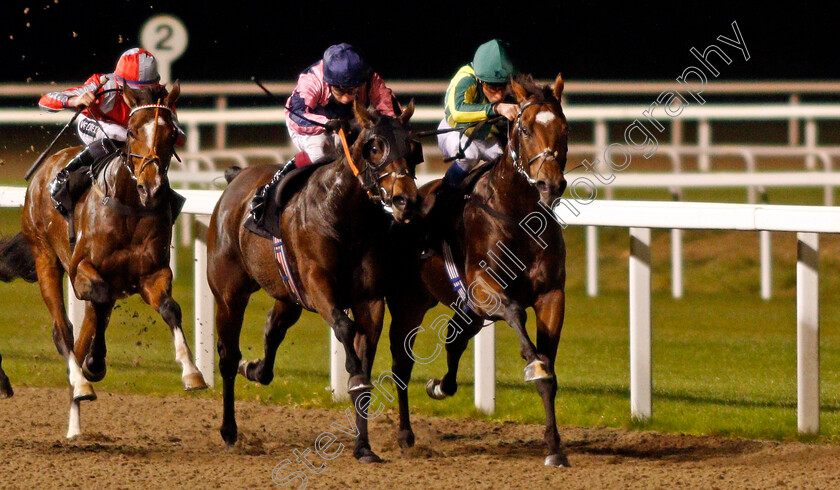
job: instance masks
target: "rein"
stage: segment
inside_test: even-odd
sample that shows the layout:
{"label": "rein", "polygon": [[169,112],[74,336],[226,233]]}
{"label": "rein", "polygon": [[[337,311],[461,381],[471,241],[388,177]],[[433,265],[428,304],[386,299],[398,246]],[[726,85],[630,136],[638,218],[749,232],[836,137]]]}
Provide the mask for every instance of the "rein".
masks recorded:
{"label": "rein", "polygon": [[[364,167],[361,171],[353,159],[347,142],[346,135],[342,127],[338,132],[347,161],[354,175],[359,181],[371,200],[380,205],[388,214],[393,214],[393,209],[391,200],[397,180],[403,178],[411,176],[408,168],[396,170],[379,174],[378,170],[389,163],[386,155],[385,162],[376,167],[363,157]],[[390,192],[381,186],[381,181],[390,176],[395,176],[391,184]],[[373,191],[378,187],[378,193]]]}
{"label": "rein", "polygon": [[516,149],[513,148],[512,142],[509,142],[509,153],[513,161],[514,168],[527,179],[528,183],[532,185],[536,184],[536,180],[530,176],[525,167],[530,165],[541,158],[540,166],[537,171],[538,175],[547,158],[551,158],[557,161],[559,154],[558,150],[553,150],[546,148],[541,152],[529,159],[527,163],[523,164],[520,150],[522,130],[521,120],[525,110],[530,107],[547,104],[546,102],[528,102],[520,108],[514,123],[514,132],[516,136]]}
{"label": "rein", "polygon": [[[160,170],[160,159],[155,150],[158,125],[158,119],[161,109],[173,113],[172,109],[159,102],[155,104],[148,104],[135,107],[129,112],[129,118],[139,111],[153,109],[155,110],[154,121],[154,127],[151,145],[151,154],[141,155],[130,152],[130,139],[134,137],[129,131],[129,138],[125,143],[123,152],[118,158],[121,165],[128,170],[130,176],[136,183],[137,177],[129,162],[133,158],[143,158],[139,172],[142,173],[148,165],[153,164]],[[100,196],[102,204],[120,214],[129,216],[142,217],[147,217],[156,215],[161,207],[168,204],[164,201],[152,208],[129,206],[120,202],[115,196],[110,195],[110,190],[106,182],[105,191],[102,190],[95,180],[92,183],[92,188]],[[114,159],[112,159],[96,173],[102,172]]]}

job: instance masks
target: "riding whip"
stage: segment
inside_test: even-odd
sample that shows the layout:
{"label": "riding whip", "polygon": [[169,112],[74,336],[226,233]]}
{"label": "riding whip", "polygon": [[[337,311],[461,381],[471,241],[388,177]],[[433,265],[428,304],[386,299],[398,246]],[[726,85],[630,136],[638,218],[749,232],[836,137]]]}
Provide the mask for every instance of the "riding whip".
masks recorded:
{"label": "riding whip", "polygon": [[[326,124],[311,120],[292,108],[284,105],[284,108],[294,115],[312,124],[325,128],[327,127]],[[256,84],[269,96],[278,101],[282,101],[279,97],[274,94],[263,85],[259,79],[252,75],[251,80]]]}

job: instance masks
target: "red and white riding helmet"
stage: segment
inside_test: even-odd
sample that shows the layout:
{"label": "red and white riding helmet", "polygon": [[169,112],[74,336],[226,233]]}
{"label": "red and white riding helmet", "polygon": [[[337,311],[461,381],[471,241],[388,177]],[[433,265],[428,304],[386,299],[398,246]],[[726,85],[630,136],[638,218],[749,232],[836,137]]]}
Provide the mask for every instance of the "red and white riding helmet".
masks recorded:
{"label": "red and white riding helmet", "polygon": [[126,84],[133,88],[140,88],[149,86],[158,83],[160,79],[155,58],[151,53],[141,48],[133,48],[124,52],[121,56],[116,66],[114,73],[119,82],[124,85]]}

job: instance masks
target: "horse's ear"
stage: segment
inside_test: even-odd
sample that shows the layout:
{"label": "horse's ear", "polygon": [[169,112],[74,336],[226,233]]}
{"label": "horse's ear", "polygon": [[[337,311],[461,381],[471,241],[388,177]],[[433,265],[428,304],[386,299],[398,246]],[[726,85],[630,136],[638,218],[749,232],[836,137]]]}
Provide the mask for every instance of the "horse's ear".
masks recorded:
{"label": "horse's ear", "polygon": [[402,126],[407,126],[411,117],[413,116],[415,109],[415,103],[413,97],[407,106],[399,117],[399,120]]}
{"label": "horse's ear", "polygon": [[180,95],[180,81],[177,79],[174,83],[165,100],[165,105],[170,106],[168,107],[173,107]]}
{"label": "horse's ear", "polygon": [[564,81],[562,77],[562,74],[558,73],[558,75],[554,83],[553,90],[554,97],[559,101],[561,99],[562,93],[564,89]]}
{"label": "horse's ear", "polygon": [[374,124],[372,117],[364,105],[362,105],[357,99],[354,103],[354,112],[357,120],[363,128],[367,129],[372,127]]}
{"label": "horse's ear", "polygon": [[122,89],[123,98],[128,106],[132,109],[139,105],[140,105],[139,98],[139,93],[125,84]]}
{"label": "horse's ear", "polygon": [[528,99],[529,95],[528,91],[520,84],[515,80],[511,80],[511,87],[516,97],[518,103],[522,104]]}

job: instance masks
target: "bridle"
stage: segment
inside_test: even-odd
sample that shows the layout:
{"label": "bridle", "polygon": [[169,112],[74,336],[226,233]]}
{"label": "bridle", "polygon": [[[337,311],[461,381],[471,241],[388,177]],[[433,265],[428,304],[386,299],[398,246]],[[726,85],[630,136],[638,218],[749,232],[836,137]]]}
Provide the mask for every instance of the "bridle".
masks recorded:
{"label": "bridle", "polygon": [[[411,170],[407,167],[385,172],[379,172],[398,158],[405,158],[408,154],[408,148],[405,142],[407,138],[407,131],[395,120],[382,120],[374,126],[370,135],[362,144],[362,159],[364,166],[360,171],[352,158],[343,128],[338,132],[345,151],[345,155],[352,170],[371,200],[380,205],[386,213],[393,215],[393,198],[395,185],[399,179],[411,177]],[[376,139],[383,143],[383,155],[378,164],[374,164],[368,157],[372,145]],[[381,182],[388,177],[393,177],[390,188],[386,189]]]}
{"label": "bridle", "polygon": [[[171,108],[159,102],[155,104],[149,104],[137,106],[130,111],[129,118],[139,111],[154,109],[154,127],[152,139],[150,146],[151,153],[144,155],[137,154],[130,151],[131,145],[131,139],[137,139],[129,130],[122,159],[123,164],[128,170],[133,180],[137,181],[137,175],[142,173],[148,165],[153,164],[161,173],[161,160],[156,151],[156,140],[158,125],[158,118],[161,110],[167,111],[170,115],[170,120],[173,113]],[[141,158],[141,165],[139,171],[135,173],[130,162],[133,158]]]}
{"label": "bridle", "polygon": [[521,152],[521,141],[523,136],[522,121],[522,116],[527,108],[534,106],[553,104],[550,102],[540,102],[530,101],[521,106],[514,123],[514,127],[513,131],[516,137],[516,149],[513,144],[509,144],[509,151],[515,169],[526,178],[529,184],[534,185],[538,182],[527,171],[534,162],[541,159],[539,167],[536,173],[538,175],[546,161],[550,158],[559,163],[560,151],[547,148],[530,158],[527,162],[523,164]]}

